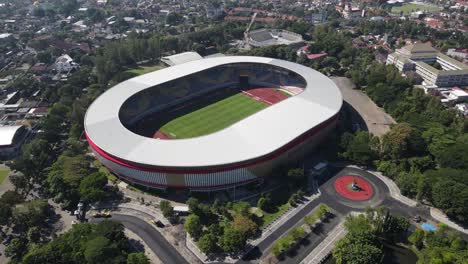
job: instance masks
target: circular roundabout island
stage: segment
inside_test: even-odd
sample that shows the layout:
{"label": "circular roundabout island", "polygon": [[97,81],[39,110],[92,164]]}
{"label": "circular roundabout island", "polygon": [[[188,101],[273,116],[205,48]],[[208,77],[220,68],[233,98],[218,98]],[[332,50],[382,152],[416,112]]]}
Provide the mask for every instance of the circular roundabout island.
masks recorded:
{"label": "circular roundabout island", "polygon": [[374,191],[371,183],[364,179],[358,176],[345,175],[340,177],[336,179],[334,183],[334,187],[337,193],[343,197],[350,200],[355,201],[365,201],[370,199],[374,196]]}

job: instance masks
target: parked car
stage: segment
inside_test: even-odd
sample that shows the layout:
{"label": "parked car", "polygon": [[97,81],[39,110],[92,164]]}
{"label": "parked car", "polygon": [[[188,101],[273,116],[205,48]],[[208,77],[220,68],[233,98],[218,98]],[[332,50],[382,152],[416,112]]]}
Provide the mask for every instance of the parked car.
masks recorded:
{"label": "parked car", "polygon": [[106,218],[111,217],[111,213],[110,210],[104,210],[102,211],[98,211],[91,213],[91,217],[98,218]]}
{"label": "parked car", "polygon": [[417,223],[419,223],[423,220],[422,219],[418,214],[417,216],[413,217],[413,221]]}
{"label": "parked car", "polygon": [[150,222],[152,224],[158,226],[156,227],[162,228],[166,226],[159,220],[151,219]]}
{"label": "parked car", "polygon": [[11,235],[7,235],[7,237],[3,240],[3,244],[6,246],[9,245],[9,244],[14,237]]}

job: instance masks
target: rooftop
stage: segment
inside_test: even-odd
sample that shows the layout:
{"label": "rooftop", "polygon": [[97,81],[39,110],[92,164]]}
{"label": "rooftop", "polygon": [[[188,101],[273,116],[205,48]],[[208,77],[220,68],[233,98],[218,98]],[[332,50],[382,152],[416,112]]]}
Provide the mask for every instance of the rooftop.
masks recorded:
{"label": "rooftop", "polygon": [[[261,57],[239,56],[227,56],[193,61],[181,64],[136,77],[121,83],[108,90],[92,103],[85,116],[85,130],[88,137],[96,146],[113,156],[132,163],[144,165],[178,168],[219,166],[257,159],[278,150],[305,133],[336,116],[342,105],[342,96],[338,88],[329,78],[310,68],[294,63],[281,60]],[[119,118],[119,111],[124,102],[131,96],[145,89],[204,70],[231,63],[260,63],[285,68],[298,74],[304,78],[307,84],[303,92],[262,110],[220,131],[204,136],[194,138],[174,140],[158,140],[138,135],[125,128]]]}
{"label": "rooftop", "polygon": [[8,146],[12,144],[13,142],[13,140],[18,130],[22,127],[24,126],[20,125],[17,125],[15,126],[0,126],[0,146]]}
{"label": "rooftop", "polygon": [[161,61],[162,61],[170,66],[178,65],[184,63],[188,62],[202,59],[202,56],[200,55],[196,52],[183,52],[185,53],[181,53],[169,56],[162,57]]}

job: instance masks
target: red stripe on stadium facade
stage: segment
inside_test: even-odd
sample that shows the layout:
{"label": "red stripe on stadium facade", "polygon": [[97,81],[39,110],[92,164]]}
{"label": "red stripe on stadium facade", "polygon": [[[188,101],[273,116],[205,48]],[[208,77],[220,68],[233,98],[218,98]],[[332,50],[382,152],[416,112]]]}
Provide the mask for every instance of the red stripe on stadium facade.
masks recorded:
{"label": "red stripe on stadium facade", "polygon": [[87,140],[91,148],[98,153],[101,157],[119,165],[129,168],[142,171],[165,173],[184,174],[202,174],[226,171],[253,166],[276,158],[298,145],[302,143],[322,130],[334,124],[338,117],[338,113],[327,120],[298,137],[287,144],[268,154],[250,161],[246,161],[241,164],[227,164],[223,166],[215,168],[206,168],[202,167],[198,168],[187,168],[183,169],[179,168],[172,168],[152,166],[140,164],[136,164],[111,155],[101,149],[86,135]]}

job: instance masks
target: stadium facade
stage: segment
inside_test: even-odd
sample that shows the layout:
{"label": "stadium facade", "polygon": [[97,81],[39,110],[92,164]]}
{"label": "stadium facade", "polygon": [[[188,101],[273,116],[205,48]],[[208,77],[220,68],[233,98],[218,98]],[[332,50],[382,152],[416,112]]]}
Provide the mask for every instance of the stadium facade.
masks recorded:
{"label": "stadium facade", "polygon": [[[232,56],[204,59],[185,63],[133,78],[117,85],[107,91],[94,101],[87,111],[85,118],[85,130],[87,139],[97,159],[105,166],[121,178],[132,183],[155,188],[187,188],[200,191],[222,189],[251,182],[270,174],[272,170],[285,163],[302,157],[323,140],[335,126],[338,113],[342,105],[342,96],[339,90],[330,79],[316,71],[301,65],[281,60],[261,57]],[[230,126],[209,135],[186,139],[160,140],[152,138],[143,132],[140,125],[142,120],[164,114],[167,109],[177,109],[185,105],[189,105],[208,94],[215,92],[242,88],[246,83],[263,87],[292,87],[303,88],[302,92],[276,104],[270,106]]]}

